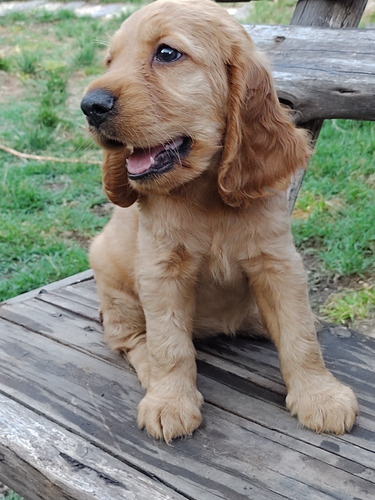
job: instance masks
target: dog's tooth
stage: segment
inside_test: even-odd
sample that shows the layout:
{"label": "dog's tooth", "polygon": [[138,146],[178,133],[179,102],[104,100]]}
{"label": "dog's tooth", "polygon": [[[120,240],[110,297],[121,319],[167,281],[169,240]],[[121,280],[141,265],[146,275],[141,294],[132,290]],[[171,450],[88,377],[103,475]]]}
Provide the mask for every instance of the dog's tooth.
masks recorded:
{"label": "dog's tooth", "polygon": [[150,157],[150,162],[152,166],[155,162],[155,159],[151,156]]}

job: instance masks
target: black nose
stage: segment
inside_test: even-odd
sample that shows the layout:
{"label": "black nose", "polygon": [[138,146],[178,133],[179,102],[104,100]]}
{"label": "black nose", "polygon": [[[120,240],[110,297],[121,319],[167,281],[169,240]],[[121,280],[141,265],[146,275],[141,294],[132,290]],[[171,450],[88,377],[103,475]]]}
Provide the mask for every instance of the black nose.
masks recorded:
{"label": "black nose", "polygon": [[115,96],[108,91],[101,89],[96,89],[87,93],[83,98],[81,102],[81,108],[84,114],[85,114],[90,125],[97,127],[101,124],[108,118],[109,114],[113,111],[116,99]]}

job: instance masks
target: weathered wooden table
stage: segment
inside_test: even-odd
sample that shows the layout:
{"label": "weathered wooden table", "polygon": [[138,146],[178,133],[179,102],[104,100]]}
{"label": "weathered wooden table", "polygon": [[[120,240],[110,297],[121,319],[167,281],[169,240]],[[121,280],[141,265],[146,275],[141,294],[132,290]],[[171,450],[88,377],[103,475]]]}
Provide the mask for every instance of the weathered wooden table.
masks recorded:
{"label": "weathered wooden table", "polygon": [[0,478],[30,499],[113,499],[268,499],[374,499],[375,492],[375,340],[353,334],[342,328],[325,325],[319,335],[327,365],[341,380],[354,388],[359,399],[360,413],[352,433],[341,436],[317,435],[301,427],[284,408],[285,389],[279,370],[276,351],[269,342],[238,338],[234,339],[220,338],[198,346],[198,386],[205,398],[203,409],[204,424],[192,438],[173,442],[170,446],[153,440],[136,427],[137,405],[143,393],[136,376],[125,360],[113,353],[104,345],[97,311],[98,303],[94,281],[88,272],[47,287],[36,294],[27,294],[2,305],[0,311]]}

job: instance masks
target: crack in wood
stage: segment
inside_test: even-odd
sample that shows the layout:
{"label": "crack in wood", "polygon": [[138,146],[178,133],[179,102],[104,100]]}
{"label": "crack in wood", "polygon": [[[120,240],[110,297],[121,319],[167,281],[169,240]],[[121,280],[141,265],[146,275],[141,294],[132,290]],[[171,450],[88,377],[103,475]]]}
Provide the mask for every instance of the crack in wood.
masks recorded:
{"label": "crack in wood", "polygon": [[128,489],[123,483],[106,475],[92,467],[88,465],[82,463],[62,451],[58,454],[75,469],[81,470],[85,469],[96,474],[99,478],[104,480],[108,484],[116,486],[120,486],[126,490]]}

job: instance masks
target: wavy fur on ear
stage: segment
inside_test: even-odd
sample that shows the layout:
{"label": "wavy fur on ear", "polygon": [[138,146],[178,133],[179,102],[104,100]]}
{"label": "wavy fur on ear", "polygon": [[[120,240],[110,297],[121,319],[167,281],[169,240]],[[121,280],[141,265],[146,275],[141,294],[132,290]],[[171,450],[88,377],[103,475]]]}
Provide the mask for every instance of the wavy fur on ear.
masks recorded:
{"label": "wavy fur on ear", "polygon": [[289,114],[279,103],[271,75],[264,56],[258,51],[244,29],[240,34],[240,38],[232,45],[232,55],[227,64],[229,87],[229,109],[223,155],[218,177],[219,191],[224,202],[233,207],[243,206],[250,199],[266,196],[271,189],[286,189],[291,177],[298,168],[305,167],[310,153],[309,143],[306,131],[295,128]]}
{"label": "wavy fur on ear", "polygon": [[127,207],[133,204],[137,200],[138,194],[132,188],[130,185],[126,169],[126,161],[128,154],[127,150],[123,149],[118,151],[110,151],[104,150],[103,157],[102,173],[103,183],[103,189],[110,201],[116,205],[123,207]]}

